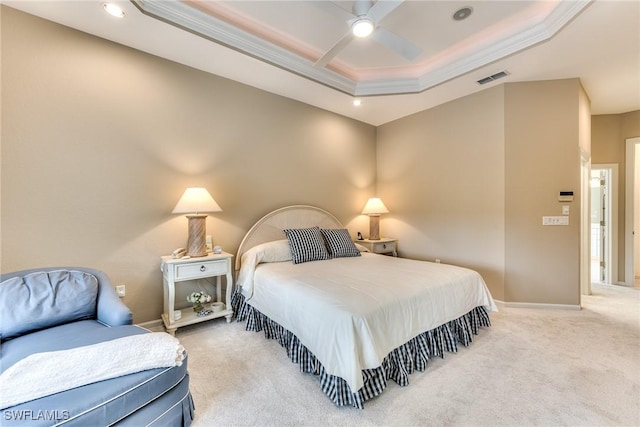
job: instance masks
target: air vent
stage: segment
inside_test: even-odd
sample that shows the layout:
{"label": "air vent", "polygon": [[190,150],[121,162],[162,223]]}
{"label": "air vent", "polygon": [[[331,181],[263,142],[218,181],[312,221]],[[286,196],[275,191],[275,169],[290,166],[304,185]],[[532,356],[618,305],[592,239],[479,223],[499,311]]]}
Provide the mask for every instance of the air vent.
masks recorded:
{"label": "air vent", "polygon": [[504,77],[508,76],[510,74],[506,71],[501,71],[492,75],[481,79],[476,81],[478,84],[483,85],[491,82]]}

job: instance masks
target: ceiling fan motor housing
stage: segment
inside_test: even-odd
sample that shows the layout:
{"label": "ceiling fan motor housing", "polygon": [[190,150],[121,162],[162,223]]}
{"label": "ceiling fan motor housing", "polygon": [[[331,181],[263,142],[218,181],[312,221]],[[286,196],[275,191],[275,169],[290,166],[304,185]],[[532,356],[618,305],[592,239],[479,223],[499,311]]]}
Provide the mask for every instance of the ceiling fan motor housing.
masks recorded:
{"label": "ceiling fan motor housing", "polygon": [[357,16],[358,17],[362,17],[367,14],[373,5],[373,2],[370,0],[358,0],[356,1],[355,1],[352,8],[353,14]]}

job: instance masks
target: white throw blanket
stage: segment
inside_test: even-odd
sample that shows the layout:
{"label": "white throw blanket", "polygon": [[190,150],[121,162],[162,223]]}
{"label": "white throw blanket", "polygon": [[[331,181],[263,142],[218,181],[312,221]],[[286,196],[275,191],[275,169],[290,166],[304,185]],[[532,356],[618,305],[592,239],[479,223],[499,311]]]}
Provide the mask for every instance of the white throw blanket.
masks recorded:
{"label": "white throw blanket", "polygon": [[164,332],[135,335],[73,349],[33,354],[21,360],[0,375],[0,410],[9,407],[32,400],[88,384],[145,370],[166,367],[180,366],[185,356],[184,349],[176,338]]}

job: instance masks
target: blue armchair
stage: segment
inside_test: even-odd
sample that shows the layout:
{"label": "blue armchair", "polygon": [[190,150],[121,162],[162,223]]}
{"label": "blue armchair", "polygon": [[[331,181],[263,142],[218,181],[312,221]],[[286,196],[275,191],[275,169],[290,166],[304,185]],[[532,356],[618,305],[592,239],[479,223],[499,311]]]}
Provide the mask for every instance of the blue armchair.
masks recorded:
{"label": "blue armchair", "polygon": [[132,325],[132,313],[117,295],[109,278],[106,274],[98,270],[80,267],[52,267],[47,268],[24,270],[1,275],[0,288],[0,339],[3,341],[35,330],[79,320],[93,319],[107,326]]}
{"label": "blue armchair", "polygon": [[[55,267],[19,271],[0,275],[0,375],[19,361],[35,353],[73,349],[149,332],[145,329],[132,324],[132,313],[121,301],[107,275],[99,270],[79,267]],[[147,370],[85,385],[1,409],[3,420],[10,425],[30,426],[55,424],[76,425],[110,425],[117,422],[121,425],[146,425],[152,422],[156,425],[188,426],[193,418],[193,403],[189,389],[189,378],[186,359],[180,366]],[[56,419],[42,418],[24,418],[24,414],[48,414]],[[53,373],[42,372],[43,377]]]}

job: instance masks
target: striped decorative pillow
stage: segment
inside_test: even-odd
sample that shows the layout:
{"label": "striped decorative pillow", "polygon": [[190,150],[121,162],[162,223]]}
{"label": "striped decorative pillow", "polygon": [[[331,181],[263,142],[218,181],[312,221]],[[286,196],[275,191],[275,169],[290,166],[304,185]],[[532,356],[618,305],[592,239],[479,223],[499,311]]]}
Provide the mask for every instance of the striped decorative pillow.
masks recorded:
{"label": "striped decorative pillow", "polygon": [[284,232],[288,240],[290,245],[293,263],[295,264],[318,260],[325,260],[330,259],[330,255],[326,247],[321,233],[319,227],[311,227],[313,228],[293,229],[285,229]]}
{"label": "striped decorative pillow", "polygon": [[321,233],[324,238],[332,258],[345,257],[354,257],[361,256],[360,252],[353,242],[347,229],[321,229]]}

